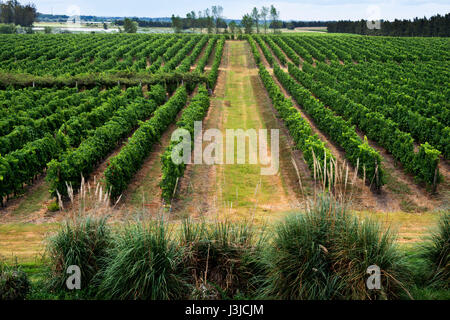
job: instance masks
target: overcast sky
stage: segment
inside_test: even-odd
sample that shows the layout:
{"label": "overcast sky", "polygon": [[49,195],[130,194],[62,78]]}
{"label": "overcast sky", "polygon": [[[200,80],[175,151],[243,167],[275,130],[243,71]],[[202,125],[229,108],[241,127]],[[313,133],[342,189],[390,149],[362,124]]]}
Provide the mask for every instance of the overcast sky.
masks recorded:
{"label": "overcast sky", "polygon": [[[436,14],[445,14],[450,12],[450,0],[436,0],[432,1],[418,0],[383,0],[379,1],[369,0],[344,0],[340,1],[320,0],[284,0],[280,1],[230,0],[218,0],[214,1],[200,0],[140,0],[70,0],[66,1],[58,0],[30,0],[30,2],[35,3],[39,12],[70,15],[79,10],[82,15],[112,16],[169,17],[173,14],[183,16],[188,12],[193,10],[197,12],[213,5],[221,5],[224,9],[224,17],[232,19],[240,19],[245,12],[250,12],[253,7],[269,6],[273,3],[281,13],[281,20],[335,20],[348,19],[352,20],[367,19],[384,19],[388,20],[429,16]],[[26,4],[28,1],[19,1]]]}

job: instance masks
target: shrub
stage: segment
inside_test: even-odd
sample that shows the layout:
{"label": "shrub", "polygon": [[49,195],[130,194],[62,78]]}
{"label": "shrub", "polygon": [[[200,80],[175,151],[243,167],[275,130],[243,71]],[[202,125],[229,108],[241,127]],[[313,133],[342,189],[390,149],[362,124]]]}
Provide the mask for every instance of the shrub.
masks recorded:
{"label": "shrub", "polygon": [[[273,242],[265,252],[262,258],[266,267],[266,271],[262,294],[267,297],[281,299],[363,299],[396,298],[402,289],[402,277],[404,273],[402,258],[392,243],[394,239],[389,231],[383,232],[380,226],[367,220],[361,221],[347,214],[345,209],[328,196],[323,196],[314,204],[309,212],[290,217],[276,227]],[[371,265],[377,265],[381,268],[382,290],[366,290],[367,268]]]}
{"label": "shrub", "polygon": [[12,34],[16,33],[17,29],[15,25],[13,24],[0,24],[0,34]]}
{"label": "shrub", "polygon": [[421,252],[420,256],[425,260],[428,265],[427,271],[429,270],[428,278],[432,286],[446,289],[450,289],[450,214],[444,213],[440,218],[437,228],[428,238],[426,242],[421,247]]}
{"label": "shrub", "polygon": [[50,213],[51,212],[56,212],[60,210],[59,205],[57,201],[53,201],[51,202],[47,205],[47,208]]}
{"label": "shrub", "polygon": [[31,285],[26,273],[21,270],[18,266],[14,266],[0,265],[0,300],[24,300],[29,292],[31,287]]}
{"label": "shrub", "polygon": [[47,250],[49,261],[49,277],[48,279],[50,288],[56,290],[61,290],[66,288],[67,268],[72,265],[80,266],[81,272],[81,283],[82,289],[91,289],[96,286],[96,278],[103,265],[103,261],[106,254],[107,250],[111,245],[111,231],[106,218],[100,218],[88,216],[84,217],[77,217],[73,220],[65,223],[56,235],[49,238],[47,246]]}
{"label": "shrub", "polygon": [[195,224],[187,219],[183,224],[181,239],[181,245],[185,248],[186,262],[191,274],[191,283],[194,289],[191,298],[211,299],[224,298],[231,298],[244,295],[248,296],[256,290],[256,283],[254,275],[259,273],[259,261],[255,258],[260,251],[263,236],[257,237],[254,228],[244,223],[234,224],[227,222],[218,222],[212,225],[203,224]]}
{"label": "shrub", "polygon": [[187,288],[185,267],[183,265],[183,252],[171,238],[167,226],[162,222],[139,224],[127,226],[116,238],[114,247],[110,248],[106,261],[107,267],[103,274],[99,292],[99,298],[127,300],[133,299],[138,300],[167,300],[180,299],[186,296]]}

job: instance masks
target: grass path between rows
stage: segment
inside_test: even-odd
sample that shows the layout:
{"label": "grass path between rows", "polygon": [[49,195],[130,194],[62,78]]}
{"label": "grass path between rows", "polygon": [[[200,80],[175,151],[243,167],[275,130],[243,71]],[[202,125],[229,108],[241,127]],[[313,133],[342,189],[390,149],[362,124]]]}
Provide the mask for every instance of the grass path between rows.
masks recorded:
{"label": "grass path between rows", "polygon": [[[292,187],[294,171],[291,161],[291,155],[285,137],[280,131],[280,159],[280,169],[276,175],[266,176],[261,175],[261,164],[248,164],[249,154],[248,146],[246,152],[246,164],[224,164],[212,166],[204,165],[189,165],[180,187],[179,200],[174,206],[175,210],[179,217],[184,216],[222,218],[245,220],[259,220],[281,216],[294,209],[297,204],[296,192]],[[271,108],[270,101],[258,75],[258,70],[255,65],[247,41],[226,41],[219,79],[211,103],[211,107],[203,125],[204,130],[213,128],[221,130],[225,143],[226,129],[240,129],[244,130],[253,129],[258,133],[258,129],[279,129]],[[225,160],[225,145],[224,147],[224,162]]]}

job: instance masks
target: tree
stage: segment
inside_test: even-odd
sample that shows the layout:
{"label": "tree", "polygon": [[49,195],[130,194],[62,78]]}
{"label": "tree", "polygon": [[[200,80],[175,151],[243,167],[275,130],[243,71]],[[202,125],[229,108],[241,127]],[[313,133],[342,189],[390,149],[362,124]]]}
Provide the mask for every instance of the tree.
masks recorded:
{"label": "tree", "polygon": [[194,29],[195,27],[196,15],[194,11],[192,11],[186,14],[186,27]]}
{"label": "tree", "polygon": [[180,17],[178,16],[172,15],[171,19],[172,21],[172,28],[173,28],[175,33],[180,33],[183,27],[183,23]]}
{"label": "tree", "polygon": [[255,6],[252,11],[251,15],[252,19],[253,17],[254,23],[256,26],[257,33],[259,33],[259,21],[260,15],[257,8]]}
{"label": "tree", "polygon": [[264,24],[264,32],[266,35],[267,31],[267,19],[269,12],[269,8],[264,6],[263,6],[260,12],[260,17],[263,18]]}
{"label": "tree", "polygon": [[290,30],[294,30],[295,28],[295,26],[293,22],[289,22],[286,24],[286,28]]}
{"label": "tree", "polygon": [[31,27],[36,19],[37,15],[36,7],[32,4],[25,5],[21,5],[17,0],[10,0],[4,3],[0,1],[0,23],[20,25],[24,27]]}
{"label": "tree", "polygon": [[214,23],[213,18],[210,14],[210,10],[208,9],[207,8],[204,12],[205,20],[206,25],[208,34],[211,34],[212,32],[213,27]]}
{"label": "tree", "polygon": [[108,29],[108,27],[106,23],[104,21],[103,25],[103,29],[106,30]]}
{"label": "tree", "polygon": [[214,18],[215,22],[216,35],[217,34],[219,33],[218,29],[221,22],[223,11],[223,7],[221,6],[212,6],[212,14]]}
{"label": "tree", "polygon": [[128,18],[125,18],[123,28],[124,26],[124,31],[127,33],[136,33],[137,31],[137,23]]}
{"label": "tree", "polygon": [[270,13],[272,21],[273,32],[275,33],[276,28],[279,26],[278,20],[279,16],[279,11],[277,11],[275,7],[272,4],[271,6]]}
{"label": "tree", "polygon": [[253,19],[249,14],[245,14],[242,19],[241,22],[242,26],[244,27],[246,35],[247,34],[251,34],[252,32],[254,20]]}
{"label": "tree", "polygon": [[203,33],[204,19],[201,11],[199,11],[198,14],[198,23],[197,21],[198,26],[200,29],[200,33]]}
{"label": "tree", "polygon": [[231,21],[229,24],[229,27],[232,34],[234,34],[236,30],[237,26],[236,22],[235,21]]}

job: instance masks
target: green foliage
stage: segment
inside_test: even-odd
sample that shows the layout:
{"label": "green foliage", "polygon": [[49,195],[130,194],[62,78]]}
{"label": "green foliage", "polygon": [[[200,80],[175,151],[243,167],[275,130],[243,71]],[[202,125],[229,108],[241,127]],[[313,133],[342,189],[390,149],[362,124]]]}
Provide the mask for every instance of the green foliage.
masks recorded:
{"label": "green foliage", "polygon": [[0,266],[0,301],[9,300],[25,300],[31,288],[31,284],[26,273],[18,266],[9,266],[2,263]]}
{"label": "green foliage", "polygon": [[217,36],[214,36],[209,39],[208,44],[203,55],[202,56],[199,60],[197,64],[196,71],[201,72],[203,72],[205,67],[208,62],[210,56],[217,42],[218,38]]}
{"label": "green foliage", "polygon": [[17,29],[15,25],[13,24],[0,24],[0,34],[12,34],[16,33],[16,29]]}
{"label": "green foliage", "polygon": [[[160,186],[162,190],[162,197],[167,203],[171,203],[172,196],[176,185],[177,179],[182,177],[186,167],[186,163],[175,164],[172,159],[172,153],[176,145],[180,143],[180,141],[172,141],[161,157],[162,175]],[[194,121],[202,121],[208,110],[210,102],[208,92],[204,86],[200,86],[198,92],[192,99],[188,107],[184,110],[180,119],[177,123],[177,128],[186,130],[190,133],[191,139],[191,149],[194,144],[193,138],[194,136]],[[182,159],[183,156],[183,150],[179,149],[179,154]]]}
{"label": "green foliage", "polygon": [[[95,131],[74,150],[70,150],[62,155],[58,160],[52,160],[48,165],[47,175],[46,179],[50,184],[50,190],[54,195],[57,191],[63,195],[67,195],[67,184],[72,185],[75,190],[77,190],[81,180],[81,176],[87,178],[99,161],[100,161],[110,152],[128,135],[139,125],[139,121],[145,120],[153,113],[157,106],[155,100],[147,100],[142,97],[142,91],[140,87],[136,89],[128,89],[132,97],[135,97],[130,104],[119,108],[112,118],[102,126],[96,128]],[[159,88],[157,92],[162,92]]]}
{"label": "green foliage", "polygon": [[273,40],[273,39],[277,39],[274,37],[266,36],[262,36],[262,38],[269,46],[274,53],[276,57],[277,57],[279,61],[283,66],[287,64],[287,60],[283,52],[280,48]]}
{"label": "green foliage", "polygon": [[215,87],[217,80],[219,72],[219,68],[222,58],[223,52],[223,48],[225,44],[225,39],[222,35],[218,41],[216,48],[215,57],[210,71],[208,75],[208,84],[209,88],[213,89]]}
{"label": "green foliage", "polygon": [[415,151],[414,141],[409,133],[401,131],[396,123],[377,111],[372,111],[367,107],[353,101],[344,95],[325,84],[330,82],[322,80],[328,75],[323,74],[320,81],[315,81],[315,76],[311,75],[316,73],[315,68],[307,63],[303,63],[303,72],[293,65],[289,65],[289,71],[291,75],[305,87],[309,89],[325,104],[331,109],[353,124],[358,126],[369,138],[374,140],[392,154],[394,158],[401,162],[407,171],[413,173],[418,180],[426,183],[430,186],[433,186],[441,181],[438,166],[440,153],[428,144],[420,145],[418,154]]}
{"label": "green foliage", "polygon": [[102,274],[102,280],[99,290],[99,297],[107,299],[136,300],[172,300],[186,298],[188,287],[186,280],[187,271],[184,262],[184,252],[171,237],[167,225],[162,222],[154,222],[150,223],[139,223],[128,226],[115,237],[115,246],[111,248],[105,261],[107,266]]}
{"label": "green foliage", "polygon": [[[308,122],[303,118],[298,110],[294,106],[292,100],[286,98],[271,76],[260,62],[259,69],[259,73],[263,83],[267,90],[274,106],[278,113],[285,123],[291,136],[294,140],[297,146],[303,153],[304,158],[310,169],[313,175],[315,171],[315,161],[319,161],[319,163],[324,163],[326,159],[334,158],[331,152],[315,133],[314,135]],[[320,177],[319,173],[316,173],[318,178]]]}
{"label": "green foliage", "polygon": [[295,65],[298,66],[300,63],[300,59],[298,55],[296,53],[290,46],[286,44],[283,37],[272,37],[272,38],[277,45],[282,49]]}
{"label": "green foliage", "polygon": [[46,252],[48,259],[48,273],[46,278],[50,289],[58,291],[66,289],[67,270],[69,266],[74,265],[78,266],[81,271],[81,287],[83,291],[96,286],[96,278],[104,265],[104,261],[107,251],[112,245],[112,236],[110,227],[107,224],[106,218],[101,218],[90,216],[85,217],[76,217],[71,221],[66,221],[56,234],[48,239],[47,244]]}
{"label": "green foliage", "polygon": [[450,213],[443,213],[441,216],[437,227],[427,239],[425,243],[419,247],[421,257],[426,261],[427,265],[424,269],[428,270],[425,277],[426,277],[433,287],[448,290],[450,290]]}
{"label": "green foliage", "polygon": [[125,18],[124,21],[124,31],[127,33],[136,33],[137,31],[137,23],[128,18]]}
{"label": "green foliage", "polygon": [[253,29],[254,21],[252,17],[249,15],[247,14],[242,17],[241,24],[244,28],[245,32],[245,34],[251,34],[253,33]]}
{"label": "green foliage", "polygon": [[262,271],[257,257],[261,252],[265,238],[263,234],[259,236],[254,227],[244,222],[236,224],[225,221],[212,224],[200,223],[194,223],[190,220],[184,220],[180,243],[185,252],[185,264],[190,272],[190,280],[193,290],[191,298],[204,299],[229,299],[238,296],[249,296],[254,295],[258,284],[255,280],[255,275]]}
{"label": "green foliage", "polygon": [[[362,141],[357,134],[353,126],[341,117],[336,115],[320,101],[312,96],[311,92],[296,82],[288,75],[279,69],[275,69],[277,77],[294,97],[297,101],[314,120],[318,127],[325,132],[345,150],[347,159],[355,166],[359,166],[358,171],[359,175],[367,177],[369,183],[374,185],[378,190],[385,182],[384,171],[381,166],[382,158],[378,152],[368,145],[367,141]],[[291,64],[289,64],[289,72],[294,75],[294,78],[299,79],[302,75],[300,70]],[[333,105],[328,103],[326,105]]]}
{"label": "green foliage", "polygon": [[[277,225],[273,241],[268,247],[263,258],[266,272],[264,285],[262,289],[263,296],[279,299],[387,299],[398,298],[403,289],[407,275],[402,256],[393,243],[394,237],[389,231],[385,232],[379,224],[368,220],[360,221],[355,217],[350,216],[343,207],[327,196],[323,196],[318,199],[309,212],[289,217],[283,222]],[[367,268],[371,265],[378,265],[381,270],[382,290],[370,290],[366,288]]]}
{"label": "green foliage", "polygon": [[[255,39],[262,51],[266,59],[270,66],[273,66],[274,60],[274,58],[270,50],[269,50],[264,42],[260,36],[254,36],[253,38]],[[258,60],[257,63],[259,63]]]}
{"label": "green foliage", "polygon": [[47,205],[47,208],[49,212],[56,212],[60,210],[60,209],[59,205],[57,201],[53,201]]}
{"label": "green foliage", "polygon": [[185,105],[187,100],[186,86],[181,86],[169,100],[166,104],[156,109],[151,119],[144,123],[141,123],[139,127],[118,154],[111,159],[105,172],[107,187],[111,192],[111,198],[117,198],[126,189],[133,176],[140,168],[143,162],[151,150],[153,146],[160,138],[163,133],[171,123],[175,120],[178,113]]}

